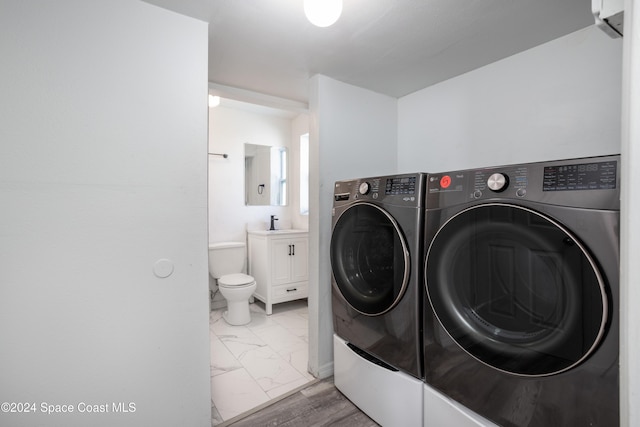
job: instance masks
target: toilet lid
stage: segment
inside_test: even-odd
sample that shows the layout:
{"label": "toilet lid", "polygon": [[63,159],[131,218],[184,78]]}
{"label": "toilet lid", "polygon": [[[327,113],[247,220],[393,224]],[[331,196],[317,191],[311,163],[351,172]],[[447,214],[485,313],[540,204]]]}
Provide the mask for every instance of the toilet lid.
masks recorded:
{"label": "toilet lid", "polygon": [[255,279],[251,276],[245,274],[239,273],[235,273],[237,274],[232,274],[226,275],[218,279],[218,286],[232,286],[236,287],[239,286],[250,285],[254,283]]}

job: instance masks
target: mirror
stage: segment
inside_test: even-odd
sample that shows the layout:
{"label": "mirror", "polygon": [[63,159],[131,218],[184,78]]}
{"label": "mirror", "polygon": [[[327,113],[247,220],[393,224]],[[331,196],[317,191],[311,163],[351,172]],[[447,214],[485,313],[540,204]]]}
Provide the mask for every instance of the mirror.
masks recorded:
{"label": "mirror", "polygon": [[284,147],[279,147],[251,144],[245,143],[245,204],[249,206],[256,205],[286,206],[287,202],[287,149]]}

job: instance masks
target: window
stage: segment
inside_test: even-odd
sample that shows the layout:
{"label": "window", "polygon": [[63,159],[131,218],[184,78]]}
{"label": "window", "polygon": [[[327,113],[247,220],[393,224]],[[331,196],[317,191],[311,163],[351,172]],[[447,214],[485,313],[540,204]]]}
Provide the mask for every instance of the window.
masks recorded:
{"label": "window", "polygon": [[300,136],[300,215],[309,215],[309,133]]}

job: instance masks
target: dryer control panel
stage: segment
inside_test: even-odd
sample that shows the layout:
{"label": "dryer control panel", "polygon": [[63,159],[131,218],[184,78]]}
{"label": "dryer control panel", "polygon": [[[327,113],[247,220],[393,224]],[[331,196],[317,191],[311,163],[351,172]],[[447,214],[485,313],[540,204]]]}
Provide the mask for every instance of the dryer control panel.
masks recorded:
{"label": "dryer control panel", "polygon": [[544,168],[543,187],[543,191],[558,191],[615,189],[617,178],[617,161],[604,161],[598,162],[548,166]]}
{"label": "dryer control panel", "polygon": [[475,201],[512,199],[572,206],[594,206],[594,203],[601,203],[602,208],[610,209],[612,205],[619,205],[619,156],[603,156],[599,157],[534,163],[447,172],[436,174],[428,174],[426,201],[428,207],[442,207]]}

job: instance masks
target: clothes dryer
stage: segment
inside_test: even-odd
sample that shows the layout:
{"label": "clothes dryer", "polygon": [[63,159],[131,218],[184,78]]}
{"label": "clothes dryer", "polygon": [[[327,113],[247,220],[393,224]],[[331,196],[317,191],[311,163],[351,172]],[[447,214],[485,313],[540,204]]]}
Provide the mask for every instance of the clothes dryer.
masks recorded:
{"label": "clothes dryer", "polygon": [[[619,426],[618,356],[619,352],[619,211],[620,201],[619,156],[598,157],[431,174],[427,177],[425,283],[426,289],[424,351],[426,384],[500,426]],[[425,426],[431,425],[425,414]]]}

